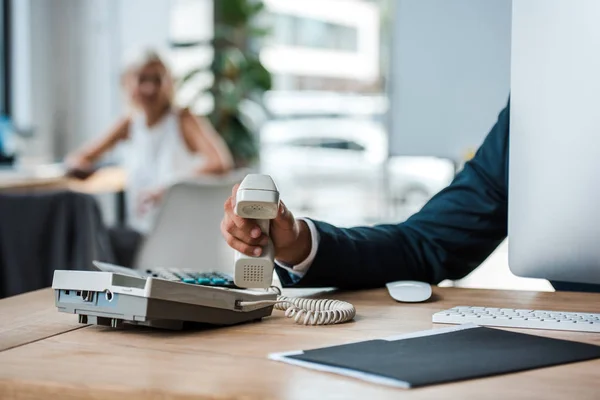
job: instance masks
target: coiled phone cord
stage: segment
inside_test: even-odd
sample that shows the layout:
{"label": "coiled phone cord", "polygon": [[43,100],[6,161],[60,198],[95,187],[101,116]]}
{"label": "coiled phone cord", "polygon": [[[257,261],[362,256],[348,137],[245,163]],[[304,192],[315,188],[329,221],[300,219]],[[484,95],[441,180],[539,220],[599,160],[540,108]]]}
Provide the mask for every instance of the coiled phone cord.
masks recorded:
{"label": "coiled phone cord", "polygon": [[280,294],[282,292],[276,287],[271,287],[279,293],[277,300],[245,301],[238,302],[240,307],[245,307],[261,305],[274,305],[274,309],[285,311],[285,316],[289,318],[294,318],[295,323],[307,325],[324,325],[344,323],[353,319],[356,315],[356,311],[353,305],[345,301],[325,299],[313,299],[286,297]]}

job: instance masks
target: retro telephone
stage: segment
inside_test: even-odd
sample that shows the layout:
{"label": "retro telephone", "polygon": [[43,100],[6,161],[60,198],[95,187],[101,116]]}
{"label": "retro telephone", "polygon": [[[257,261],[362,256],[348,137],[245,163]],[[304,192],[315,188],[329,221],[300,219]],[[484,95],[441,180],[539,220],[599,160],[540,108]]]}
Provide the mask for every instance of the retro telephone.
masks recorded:
{"label": "retro telephone", "polygon": [[[234,281],[237,286],[243,288],[261,288],[277,291],[279,295],[276,300],[250,301],[241,302],[241,307],[250,307],[272,303],[275,309],[284,310],[287,317],[294,317],[297,322],[316,325],[341,323],[353,319],[355,315],[354,305],[338,300],[293,298],[281,296],[278,288],[271,286],[273,278],[274,266],[274,247],[270,237],[260,256],[251,256],[235,251]],[[279,208],[279,190],[270,176],[259,174],[248,174],[237,189],[234,211],[238,216],[255,220],[263,233],[269,235],[270,220],[276,218]]]}

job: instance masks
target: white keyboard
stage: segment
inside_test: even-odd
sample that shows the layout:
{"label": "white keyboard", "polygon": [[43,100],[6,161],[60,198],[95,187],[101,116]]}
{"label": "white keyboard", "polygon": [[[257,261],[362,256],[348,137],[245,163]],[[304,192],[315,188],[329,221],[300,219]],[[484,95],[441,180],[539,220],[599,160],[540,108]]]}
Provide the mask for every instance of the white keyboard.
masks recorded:
{"label": "white keyboard", "polygon": [[600,314],[594,313],[580,313],[522,309],[459,306],[450,309],[435,313],[432,319],[433,323],[457,324],[471,323],[482,326],[491,326],[521,328],[589,332],[600,333]]}

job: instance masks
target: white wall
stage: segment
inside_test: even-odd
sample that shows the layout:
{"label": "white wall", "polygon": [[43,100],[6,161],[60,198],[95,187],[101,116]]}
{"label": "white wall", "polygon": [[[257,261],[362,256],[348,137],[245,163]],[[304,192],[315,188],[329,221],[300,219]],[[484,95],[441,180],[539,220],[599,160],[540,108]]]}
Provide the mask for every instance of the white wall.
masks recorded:
{"label": "white wall", "polygon": [[114,62],[115,57],[114,44],[118,39],[119,32],[116,28],[114,15],[118,11],[117,4],[113,1],[99,0],[61,0],[53,3],[52,12],[50,16],[53,30],[51,35],[52,47],[51,63],[55,70],[54,91],[59,94],[58,101],[51,102],[49,106],[54,108],[56,130],[52,138],[53,142],[52,153],[53,157],[60,157],[75,146],[79,146],[85,140],[103,130],[114,117],[115,111],[114,104],[117,97],[118,70]]}
{"label": "white wall", "polygon": [[391,125],[390,152],[395,155],[432,155],[460,159],[468,149],[478,147],[508,100],[510,86],[511,0],[394,0],[393,51],[391,73]]}
{"label": "white wall", "polygon": [[168,45],[170,0],[20,0],[13,3],[14,32],[13,45],[15,52],[13,63],[14,79],[13,104],[16,123],[22,127],[34,127],[36,135],[25,150],[24,157],[45,161],[60,160],[66,152],[105,131],[123,111],[123,100],[119,85],[119,80],[124,61],[133,49],[149,46],[165,49]]}
{"label": "white wall", "polygon": [[13,105],[13,118],[18,127],[35,129],[36,139],[28,143],[27,155],[36,157],[45,152],[49,152],[52,145],[51,137],[54,129],[53,112],[48,100],[53,85],[49,83],[53,74],[54,68],[50,65],[48,51],[51,26],[48,18],[43,17],[52,10],[49,3],[32,0],[13,1],[12,13],[13,29],[12,45],[13,51],[12,67],[13,75],[12,101]]}

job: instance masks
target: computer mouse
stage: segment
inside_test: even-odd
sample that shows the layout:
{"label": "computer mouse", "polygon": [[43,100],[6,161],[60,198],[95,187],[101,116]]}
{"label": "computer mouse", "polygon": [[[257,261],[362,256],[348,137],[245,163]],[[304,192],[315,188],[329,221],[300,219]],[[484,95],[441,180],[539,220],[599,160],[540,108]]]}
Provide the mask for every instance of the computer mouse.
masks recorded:
{"label": "computer mouse", "polygon": [[400,302],[423,302],[430,298],[432,294],[431,286],[427,283],[418,281],[396,281],[387,283],[386,286],[392,298]]}

